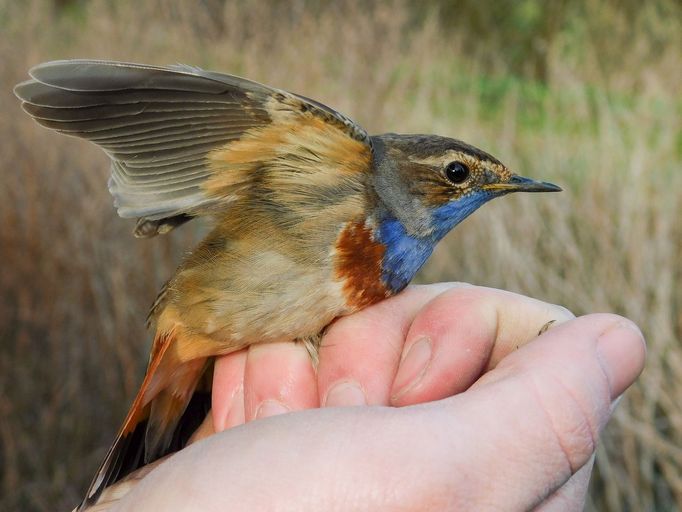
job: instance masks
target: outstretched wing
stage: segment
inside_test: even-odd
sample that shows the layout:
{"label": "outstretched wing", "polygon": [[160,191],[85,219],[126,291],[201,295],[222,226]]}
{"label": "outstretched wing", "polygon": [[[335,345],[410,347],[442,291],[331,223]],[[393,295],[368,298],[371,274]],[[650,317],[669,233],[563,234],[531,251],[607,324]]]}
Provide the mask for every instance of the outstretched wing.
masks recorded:
{"label": "outstretched wing", "polygon": [[[280,126],[284,130],[302,129],[297,144],[318,146],[318,138],[332,134],[347,145],[346,154],[356,154],[363,159],[370,154],[370,138],[362,128],[341,114],[315,101],[238,77],[181,65],[165,67],[91,60],[69,60],[44,63],[30,70],[31,79],[16,86],[15,93],[22,101],[22,108],[42,125],[60,132],[89,140],[100,146],[111,157],[112,165],[109,187],[120,216],[139,219],[135,234],[139,236],[151,236],[168,231],[195,216],[209,214],[229,203],[231,191],[238,191],[245,178],[238,172],[230,178],[230,145],[247,137],[253,140],[257,133],[267,130],[270,135]],[[216,166],[211,160],[217,153],[220,161]],[[251,164],[260,157],[250,154]],[[277,137],[268,136],[271,143],[277,143]],[[326,155],[315,155],[324,161]],[[271,156],[277,151],[264,151]]]}

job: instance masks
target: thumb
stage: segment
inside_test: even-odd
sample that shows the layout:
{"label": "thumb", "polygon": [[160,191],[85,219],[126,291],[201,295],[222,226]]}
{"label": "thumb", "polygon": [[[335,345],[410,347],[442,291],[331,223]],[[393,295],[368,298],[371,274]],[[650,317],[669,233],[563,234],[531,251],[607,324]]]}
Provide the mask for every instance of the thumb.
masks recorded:
{"label": "thumb", "polygon": [[466,502],[484,504],[486,509],[527,510],[542,502],[588,462],[595,450],[599,434],[610,416],[613,401],[635,380],[644,367],[645,347],[641,332],[631,321],[614,315],[600,314],[581,317],[551,329],[534,341],[502,360],[496,368],[482,377],[469,391],[441,402],[448,414],[456,416],[453,442],[457,467],[461,468],[477,481],[484,475],[487,485],[471,485],[464,488]]}

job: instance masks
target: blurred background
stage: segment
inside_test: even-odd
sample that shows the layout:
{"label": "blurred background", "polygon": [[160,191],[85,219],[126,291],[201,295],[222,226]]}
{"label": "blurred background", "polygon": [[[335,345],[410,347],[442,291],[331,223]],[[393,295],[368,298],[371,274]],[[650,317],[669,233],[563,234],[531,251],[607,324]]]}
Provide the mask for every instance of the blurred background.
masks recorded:
{"label": "blurred background", "polygon": [[436,133],[460,138],[490,151],[521,174],[559,183],[566,191],[552,196],[514,196],[487,206],[447,237],[418,278],[422,282],[457,280],[504,288],[565,305],[577,314],[609,310],[633,318],[643,329],[650,345],[647,369],[620,405],[599,446],[588,510],[643,511],[682,509],[682,135],[682,4],[676,0],[588,0],[336,1],[118,0],[0,0],[0,511],[70,510],[78,501],[110,443],[142,378],[150,341],[143,319],[157,292],[202,229],[196,221],[164,237],[140,241],[131,236],[133,222],[117,218],[106,187],[109,159],[94,146],[41,129],[22,113],[11,91],[32,66],[46,60],[82,57],[115,59],[157,64],[185,63],[240,75],[323,101],[353,118],[373,133],[388,131]]}

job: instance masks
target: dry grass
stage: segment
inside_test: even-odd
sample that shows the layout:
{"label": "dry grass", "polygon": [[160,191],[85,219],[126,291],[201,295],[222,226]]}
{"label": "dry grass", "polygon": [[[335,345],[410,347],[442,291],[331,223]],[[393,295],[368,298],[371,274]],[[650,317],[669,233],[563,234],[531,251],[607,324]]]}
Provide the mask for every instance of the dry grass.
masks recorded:
{"label": "dry grass", "polygon": [[564,184],[567,192],[553,197],[514,197],[491,204],[448,237],[421,275],[421,280],[464,280],[513,290],[565,305],[577,313],[615,310],[640,323],[649,341],[649,363],[638,384],[626,395],[600,446],[590,505],[595,510],[669,510],[682,508],[682,286],[682,224],[681,119],[682,48],[679,4],[665,0],[623,10],[615,2],[574,1],[583,16],[567,19],[542,41],[544,84],[511,75],[493,40],[473,49],[466,30],[449,31],[432,9],[421,12],[400,3],[385,4],[296,2],[284,3],[204,1],[201,5],[167,0],[75,3],[60,11],[49,2],[0,0],[0,184],[0,351],[0,510],[66,510],[77,502],[137,387],[146,357],[148,336],[143,327],[144,312],[196,233],[190,226],[160,240],[136,241],[129,235],[132,225],[115,217],[105,185],[108,170],[105,156],[88,144],[41,130],[22,114],[9,90],[33,64],[54,58],[97,57],[156,63],[184,62],[235,73],[317,98],[347,113],[372,131],[432,132],[455,136],[485,147],[524,174]]}

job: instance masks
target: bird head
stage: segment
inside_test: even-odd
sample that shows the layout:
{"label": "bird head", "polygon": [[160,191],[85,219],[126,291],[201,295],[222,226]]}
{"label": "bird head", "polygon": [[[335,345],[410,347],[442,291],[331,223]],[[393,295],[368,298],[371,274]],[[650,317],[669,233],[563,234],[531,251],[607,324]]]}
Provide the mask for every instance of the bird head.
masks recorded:
{"label": "bird head", "polygon": [[374,153],[373,187],[377,202],[373,218],[375,229],[375,239],[386,248],[381,265],[383,283],[391,293],[396,293],[405,287],[428,258],[439,240],[483,204],[496,197],[517,191],[536,192],[561,191],[559,186],[522,177],[513,173],[497,159],[483,151],[460,141],[444,137],[428,135],[406,135],[386,134],[372,137]]}
{"label": "bird head", "polygon": [[556,185],[527,178],[515,174],[493,156],[459,140],[433,135],[408,135],[387,134],[373,137],[375,152],[375,165],[374,188],[380,200],[384,216],[393,217],[402,223],[407,235],[436,242],[483,204],[494,198],[514,192],[554,192],[562,190]]}

